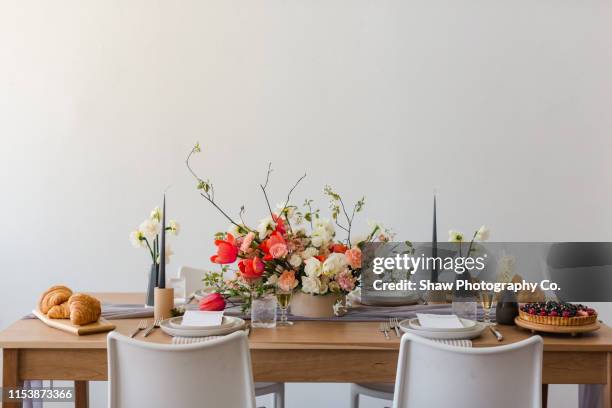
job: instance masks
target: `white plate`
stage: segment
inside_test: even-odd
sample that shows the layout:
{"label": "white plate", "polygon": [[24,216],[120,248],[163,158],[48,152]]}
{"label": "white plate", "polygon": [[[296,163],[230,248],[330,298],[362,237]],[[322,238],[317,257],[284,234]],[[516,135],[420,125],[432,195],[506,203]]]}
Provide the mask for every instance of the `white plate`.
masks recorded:
{"label": "white plate", "polygon": [[223,316],[223,319],[221,325],[205,326],[186,326],[182,325],[183,316],[180,316],[169,319],[169,326],[180,329],[198,329],[202,328],[208,329],[223,328],[230,327],[236,323],[235,318],[228,316]]}
{"label": "white plate", "polygon": [[437,331],[428,331],[424,329],[416,330],[409,327],[409,319],[400,322],[399,324],[400,328],[403,332],[410,333],[423,337],[431,339],[445,339],[449,340],[454,339],[472,339],[478,337],[486,329],[486,325],[477,322],[471,330],[461,331],[447,331],[443,332]]}
{"label": "white plate", "polygon": [[180,328],[171,326],[168,319],[161,322],[160,327],[165,333],[171,336],[190,337],[203,337],[219,335],[225,335],[235,331],[243,329],[245,325],[245,320],[235,317],[227,317],[233,319],[233,324],[227,327],[207,328],[186,328],[187,326]]}
{"label": "white plate", "polygon": [[367,294],[367,296],[363,296],[363,292],[353,295],[352,298],[363,305],[376,306],[400,306],[417,304],[419,300],[419,296],[417,292],[411,291],[400,296],[394,295],[384,292],[377,293],[373,291]]}
{"label": "white plate", "polygon": [[439,332],[460,332],[473,330],[477,323],[476,321],[465,319],[459,319],[463,326],[462,328],[425,328],[420,325],[418,318],[408,319],[408,325],[411,329],[420,331]]}

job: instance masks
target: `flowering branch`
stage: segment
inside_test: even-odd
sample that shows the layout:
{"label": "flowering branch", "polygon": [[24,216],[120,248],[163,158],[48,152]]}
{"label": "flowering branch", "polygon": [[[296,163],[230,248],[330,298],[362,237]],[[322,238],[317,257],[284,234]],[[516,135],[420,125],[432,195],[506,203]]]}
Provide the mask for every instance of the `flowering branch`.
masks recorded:
{"label": "flowering branch", "polygon": [[270,203],[267,194],[266,189],[268,185],[270,175],[271,171],[272,173],[271,162],[268,163],[268,168],[266,176],[266,180],[264,185],[260,184],[260,187],[264,195],[270,214],[273,220],[274,217]]}

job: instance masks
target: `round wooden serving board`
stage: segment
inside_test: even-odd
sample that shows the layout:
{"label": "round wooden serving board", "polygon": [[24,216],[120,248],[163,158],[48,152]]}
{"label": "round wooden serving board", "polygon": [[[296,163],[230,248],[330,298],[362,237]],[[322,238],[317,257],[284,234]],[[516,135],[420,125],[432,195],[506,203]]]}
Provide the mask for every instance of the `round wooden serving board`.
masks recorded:
{"label": "round wooden serving board", "polygon": [[541,332],[557,334],[570,334],[574,336],[578,334],[598,330],[600,327],[600,323],[596,321],[596,322],[587,325],[565,326],[549,325],[532,322],[524,320],[517,316],[515,319],[515,324],[520,327],[530,330],[533,332]]}

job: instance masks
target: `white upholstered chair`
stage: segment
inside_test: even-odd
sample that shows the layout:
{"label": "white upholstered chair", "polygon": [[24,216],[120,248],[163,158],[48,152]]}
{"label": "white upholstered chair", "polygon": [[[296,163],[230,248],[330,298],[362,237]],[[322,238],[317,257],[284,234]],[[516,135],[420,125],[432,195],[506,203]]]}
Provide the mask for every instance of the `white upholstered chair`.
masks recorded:
{"label": "white upholstered chair", "polygon": [[[191,296],[195,291],[204,287],[202,279],[207,271],[204,269],[196,268],[188,266],[180,266],[177,277],[185,279],[185,291],[187,297]],[[273,404],[272,408],[284,408],[284,402],[285,388],[284,383],[255,383],[255,393],[257,397],[272,394],[273,400]]]}
{"label": "white upholstered chair", "polygon": [[393,399],[394,384],[390,383],[352,383],[350,386],[350,408],[359,408],[360,404],[360,396],[363,395],[384,400],[389,401],[388,407]]}
{"label": "white upholstered chair", "polygon": [[502,408],[541,408],[542,357],[543,343],[541,336],[533,336],[522,341],[507,345],[494,347],[468,348],[451,346],[435,342],[407,333],[402,337],[398,362],[394,395],[393,408],[409,408],[431,406],[451,406],[455,408],[491,407]]}
{"label": "white upholstered chair", "polygon": [[109,408],[122,408],[145,407],[151,408],[184,407],[214,408],[221,407],[234,407],[255,408],[255,397],[249,348],[246,333],[239,331],[223,337],[205,342],[182,345],[156,344],[133,339],[112,331],[108,336],[109,398]]}

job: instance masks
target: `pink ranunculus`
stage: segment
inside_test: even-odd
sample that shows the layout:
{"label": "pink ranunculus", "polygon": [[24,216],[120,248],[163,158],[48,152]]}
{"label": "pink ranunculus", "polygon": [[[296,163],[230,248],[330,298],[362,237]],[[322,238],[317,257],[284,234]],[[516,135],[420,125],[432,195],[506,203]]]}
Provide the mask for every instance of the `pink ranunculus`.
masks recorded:
{"label": "pink ranunculus", "polygon": [[351,268],[356,269],[361,268],[362,262],[362,254],[361,250],[357,247],[353,247],[355,248],[348,249],[345,253],[345,255],[347,262],[351,267]]}
{"label": "pink ranunculus", "polygon": [[284,243],[279,243],[272,245],[270,248],[270,254],[271,254],[273,258],[277,259],[285,257],[287,255],[288,251],[287,245]]}
{"label": "pink ranunculus", "polygon": [[295,271],[284,270],[278,280],[277,284],[280,289],[284,291],[291,291],[296,287],[298,283],[295,277]]}
{"label": "pink ranunculus", "polygon": [[346,269],[345,269],[336,276],[336,281],[344,291],[348,292],[352,291],[355,287],[355,280],[351,273]]}
{"label": "pink ranunculus", "polygon": [[254,232],[250,231],[244,238],[239,249],[243,252],[248,252],[253,241],[255,236]]}

